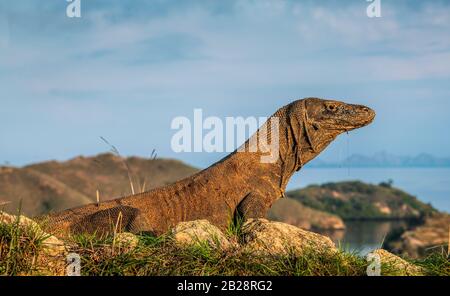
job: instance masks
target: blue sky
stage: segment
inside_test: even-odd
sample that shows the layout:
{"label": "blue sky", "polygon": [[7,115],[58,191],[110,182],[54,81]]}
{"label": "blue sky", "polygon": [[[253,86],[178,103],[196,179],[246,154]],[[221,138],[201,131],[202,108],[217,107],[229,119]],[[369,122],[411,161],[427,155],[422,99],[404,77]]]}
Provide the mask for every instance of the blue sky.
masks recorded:
{"label": "blue sky", "polygon": [[0,161],[18,165],[50,159],[67,159],[80,154],[91,155],[107,151],[108,147],[98,137],[104,136],[125,155],[149,156],[154,147],[161,157],[174,157],[201,167],[218,160],[224,154],[176,153],[171,151],[170,140],[174,132],[169,125],[175,116],[193,117],[193,108],[203,108],[205,116],[267,116],[294,99],[311,96],[330,98],[368,105],[377,111],[376,121],[370,126],[341,137],[323,154],[323,159],[335,159],[351,153],[371,154],[383,150],[396,154],[411,155],[426,152],[439,156],[450,156],[449,116],[450,102],[450,3],[446,1],[420,1],[382,0],[382,18],[370,18],[366,16],[367,1],[279,1],[275,0],[197,1],[153,1],[81,0],[82,16],[79,20],[67,18],[65,12],[67,2],[63,0],[0,1]]}

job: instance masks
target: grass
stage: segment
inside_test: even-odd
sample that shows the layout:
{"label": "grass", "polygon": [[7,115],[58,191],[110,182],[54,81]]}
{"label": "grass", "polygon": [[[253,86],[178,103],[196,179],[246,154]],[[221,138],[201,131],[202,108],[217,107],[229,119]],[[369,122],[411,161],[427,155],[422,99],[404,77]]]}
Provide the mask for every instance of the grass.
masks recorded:
{"label": "grass", "polygon": [[[207,243],[199,243],[194,246],[186,248],[180,248],[168,234],[157,237],[149,235],[138,235],[139,242],[136,248],[131,249],[120,244],[117,240],[117,236],[120,231],[120,218],[115,223],[113,234],[106,236],[101,236],[94,234],[73,235],[67,240],[68,251],[79,254],[81,259],[81,275],[97,275],[104,276],[119,275],[123,276],[166,275],[192,275],[196,276],[217,275],[244,276],[248,275],[285,276],[365,276],[369,263],[365,258],[355,253],[347,252],[340,245],[337,252],[331,252],[319,253],[315,250],[305,250],[301,257],[293,252],[281,256],[259,256],[236,248],[232,248],[226,251],[218,250]],[[30,226],[19,226],[19,219],[10,224],[0,224],[0,275],[35,275],[42,274],[42,260],[45,256],[42,243],[47,237],[36,233],[42,233]],[[407,261],[427,269],[427,275],[450,276],[450,263],[447,251],[443,249],[440,253],[435,253],[424,259]],[[243,220],[240,216],[236,215],[235,219],[231,220],[226,232],[230,240],[241,241]],[[382,264],[382,275],[397,275],[398,271],[392,266]],[[64,268],[64,261],[58,264]]]}
{"label": "grass", "polygon": [[[135,187],[133,182],[132,173],[131,169],[129,165],[126,157],[122,157],[122,156],[117,148],[117,147],[112,144],[106,139],[104,137],[100,137],[101,140],[110,147],[110,152],[122,159],[122,161],[126,169],[127,175],[129,182],[130,188],[133,195],[136,193],[141,193],[145,192],[146,180],[144,177],[142,184],[139,178],[138,180],[139,191],[135,193]],[[150,158],[151,160],[155,160],[157,158],[157,154],[155,149],[153,149],[151,153]],[[97,203],[99,203],[98,192],[97,190]]]}
{"label": "grass", "polygon": [[38,261],[43,241],[47,238],[45,235],[41,234],[31,227],[19,227],[19,218],[11,224],[0,224],[0,275],[18,275],[32,273],[36,271],[36,264]]}
{"label": "grass", "polygon": [[82,257],[82,274],[87,275],[193,275],[197,276],[206,275],[298,275],[364,275],[367,265],[365,259],[349,254],[339,252],[339,253],[318,257],[314,252],[308,252],[303,256],[290,255],[275,257],[260,257],[248,253],[222,252],[212,248],[207,244],[199,244],[191,248],[179,249],[169,237],[153,238],[143,235],[137,248],[133,251],[112,253],[107,241],[100,242],[96,239],[87,244],[84,240],[84,245],[75,250]]}
{"label": "grass", "polygon": [[230,215],[232,218],[229,219],[229,222],[226,230],[226,234],[230,237],[234,237],[239,238],[242,236],[242,227],[245,221],[243,217],[239,212],[238,210],[234,215]]}
{"label": "grass", "polygon": [[[334,253],[323,253],[319,254],[313,250],[306,250],[301,257],[292,253],[282,256],[259,256],[234,249],[227,251],[219,251],[206,243],[187,248],[179,248],[169,235],[155,237],[148,235],[140,235],[137,247],[131,250],[117,243],[115,235],[101,237],[94,235],[77,235],[71,237],[69,242],[70,252],[78,253],[81,258],[81,275],[100,275],[104,276],[117,275],[129,276],[158,275],[224,275],[239,276],[254,275],[283,276],[365,276],[368,263],[364,257],[341,250]],[[45,237],[37,237],[33,230],[21,227],[16,223],[8,225],[0,223],[0,275],[34,275],[42,273],[38,267],[39,258],[42,254],[42,242]],[[450,263],[446,253],[438,253],[421,260],[409,261],[427,269],[429,275],[450,276]],[[383,275],[397,274],[393,267],[383,264],[381,269]],[[233,236],[240,232],[239,226],[231,227],[228,235]]]}
{"label": "grass", "polygon": [[417,260],[410,260],[415,264],[419,266],[423,267],[428,270],[429,275],[442,276],[450,276],[450,253],[444,251],[430,254],[426,258]]}

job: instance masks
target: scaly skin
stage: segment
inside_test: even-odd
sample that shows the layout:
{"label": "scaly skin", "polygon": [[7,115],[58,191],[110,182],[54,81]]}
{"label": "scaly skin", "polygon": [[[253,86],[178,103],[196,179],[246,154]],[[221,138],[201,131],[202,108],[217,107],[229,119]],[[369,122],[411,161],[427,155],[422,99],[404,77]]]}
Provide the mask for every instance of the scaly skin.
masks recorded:
{"label": "scaly skin", "polygon": [[[279,157],[275,163],[261,163],[262,152],[234,152],[208,168],[192,176],[165,187],[134,195],[96,204],[92,204],[49,215],[39,219],[46,221],[48,231],[55,234],[82,233],[107,233],[112,231],[116,224],[120,225],[122,230],[134,233],[147,232],[157,235],[163,234],[179,222],[200,219],[205,219],[224,229],[237,212],[245,218],[243,219],[265,217],[268,210],[275,201],[284,195],[285,188],[292,175],[321,152],[340,134],[369,124],[375,117],[375,112],[365,106],[345,104],[341,102],[314,98],[300,99],[281,108],[272,117],[279,118]],[[257,132],[262,136],[261,130]]]}

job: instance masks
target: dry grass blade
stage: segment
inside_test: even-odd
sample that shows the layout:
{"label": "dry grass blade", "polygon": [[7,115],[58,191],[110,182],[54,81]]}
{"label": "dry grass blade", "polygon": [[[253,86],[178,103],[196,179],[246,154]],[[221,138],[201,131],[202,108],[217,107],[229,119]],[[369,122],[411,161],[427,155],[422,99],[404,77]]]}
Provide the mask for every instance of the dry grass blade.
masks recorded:
{"label": "dry grass blade", "polygon": [[145,192],[146,181],[144,181],[143,184],[141,192],[143,192],[141,193]]}
{"label": "dry grass blade", "polygon": [[153,149],[151,153],[150,158],[151,160],[155,160],[157,157],[156,149]]}
{"label": "dry grass blade", "polygon": [[127,158],[122,157],[118,149],[103,137],[101,136],[100,135],[100,139],[106,143],[111,149],[110,151],[114,154],[121,158],[126,168],[129,181],[131,189],[132,194],[134,195],[135,193],[134,186],[132,180],[131,174],[131,170],[126,159]]}
{"label": "dry grass blade", "polygon": [[99,190],[96,190],[96,197],[97,205],[99,208],[100,204],[100,197]]}
{"label": "dry grass blade", "polygon": [[112,248],[112,254],[114,254],[114,251],[116,242],[117,234],[121,232],[122,227],[122,223],[123,217],[121,210],[118,215],[116,223],[114,229],[113,237]]}

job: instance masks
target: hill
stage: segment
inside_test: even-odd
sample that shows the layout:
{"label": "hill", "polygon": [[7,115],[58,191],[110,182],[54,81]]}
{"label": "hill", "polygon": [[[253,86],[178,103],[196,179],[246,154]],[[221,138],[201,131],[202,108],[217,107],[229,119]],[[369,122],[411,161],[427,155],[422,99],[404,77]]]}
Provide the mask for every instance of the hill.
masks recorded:
{"label": "hill", "polygon": [[393,252],[415,258],[420,257],[424,257],[434,252],[443,253],[449,253],[450,233],[450,215],[445,213],[438,213],[425,218],[423,224],[412,227],[403,232],[396,232],[387,237],[385,245],[387,249]]}
{"label": "hill", "polygon": [[379,185],[367,184],[357,181],[347,181],[349,182],[328,183],[321,185],[312,185],[302,189],[288,192],[287,195],[305,205],[314,209],[334,214],[344,219],[418,219],[436,211],[431,205],[420,202],[417,198],[399,189],[391,187],[390,184],[383,183]]}
{"label": "hill", "polygon": [[89,197],[59,181],[52,177],[34,170],[26,168],[9,168],[2,167],[0,170],[0,199],[4,205],[0,208],[14,212],[20,207],[26,215],[31,215],[40,214],[48,211],[52,209],[62,209],[88,203],[92,201]]}
{"label": "hill", "polygon": [[278,221],[293,225],[304,229],[316,231],[317,230],[340,230],[345,229],[345,225],[341,218],[337,216],[307,207],[301,203],[291,198],[282,198],[274,203],[268,214],[268,218],[271,220]]}
{"label": "hill", "polygon": [[131,194],[131,188],[126,167],[124,160],[128,164],[135,191],[136,192],[147,190],[174,182],[198,171],[197,169],[176,160],[166,159],[148,159],[136,157],[130,157],[126,159],[110,154],[102,154],[92,157],[78,157],[64,162],[50,161],[18,168],[12,167],[0,167],[0,202],[11,202],[2,206],[5,211],[15,212],[21,206],[22,211],[25,215],[32,216],[43,214],[51,211],[56,211],[96,201],[96,191],[99,191],[101,200],[107,200]]}

